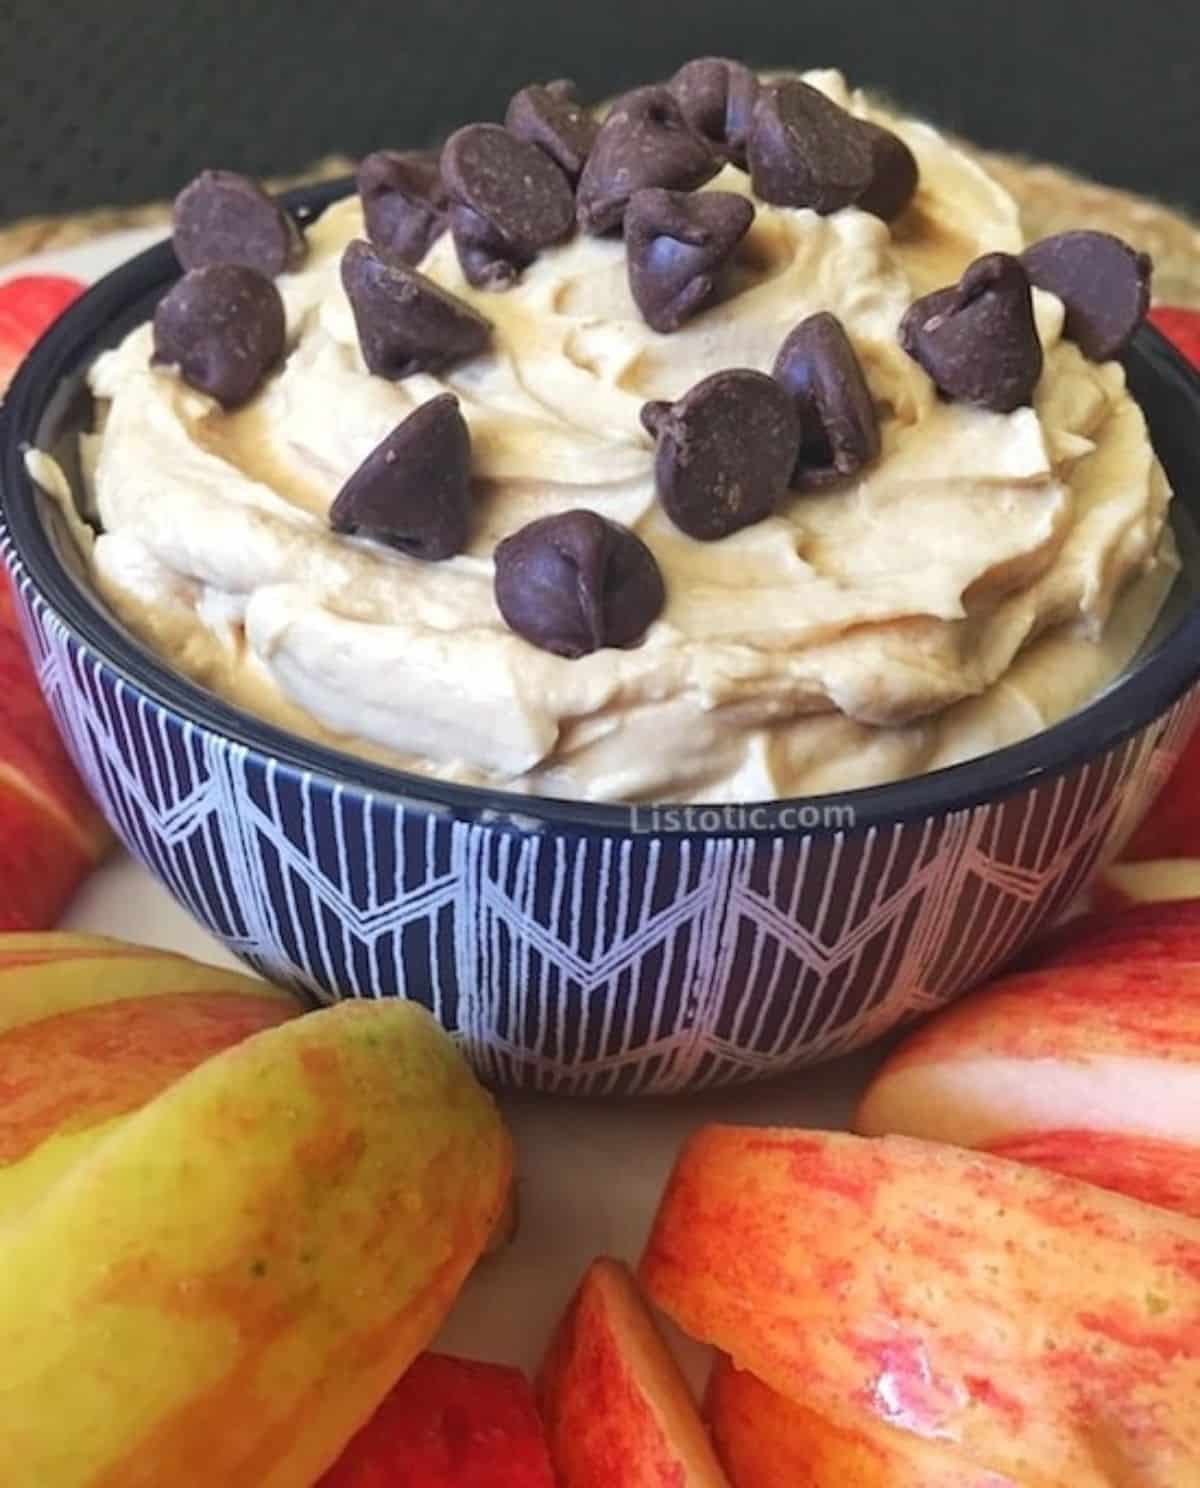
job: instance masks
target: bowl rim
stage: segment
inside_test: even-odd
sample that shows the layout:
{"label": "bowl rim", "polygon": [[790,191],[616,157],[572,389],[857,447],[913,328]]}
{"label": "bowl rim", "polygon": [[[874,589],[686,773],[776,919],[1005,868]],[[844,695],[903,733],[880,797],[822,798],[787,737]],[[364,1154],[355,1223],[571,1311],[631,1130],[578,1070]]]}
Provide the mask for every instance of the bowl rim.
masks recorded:
{"label": "bowl rim", "polygon": [[[421,809],[528,831],[533,828],[591,835],[746,839],[833,835],[967,811],[1053,780],[1110,751],[1166,713],[1200,678],[1200,594],[1154,649],[1083,708],[1029,738],[947,768],[887,783],[819,795],[730,803],[597,803],[462,784],[389,767],[303,738],[246,713],[173,670],[96,604],[61,563],[38,515],[36,490],[23,458],[61,381],[90,362],[96,340],[114,318],[172,282],[181,271],[167,237],[97,280],[43,335],[25,359],[0,406],[0,551],[17,585],[30,591],[74,643],[128,688],[182,721],[300,774]],[[1191,503],[1200,511],[1200,375],[1151,324],[1141,327],[1125,359],[1138,402],[1169,390],[1194,405],[1196,477]],[[287,192],[281,199],[302,224],[354,190],[354,178],[346,177]],[[720,826],[694,825],[703,812],[718,813]],[[801,825],[781,826],[790,807]],[[768,820],[760,826],[749,814],[761,809]],[[1186,459],[1182,441],[1175,454]]]}

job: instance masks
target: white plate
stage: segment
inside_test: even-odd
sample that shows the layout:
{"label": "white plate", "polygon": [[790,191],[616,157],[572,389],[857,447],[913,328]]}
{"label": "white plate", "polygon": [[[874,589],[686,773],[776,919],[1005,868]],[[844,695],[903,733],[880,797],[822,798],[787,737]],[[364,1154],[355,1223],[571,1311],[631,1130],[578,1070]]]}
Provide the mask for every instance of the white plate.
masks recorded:
{"label": "white plate", "polygon": [[[793,1084],[657,1102],[578,1103],[547,1097],[506,1098],[503,1103],[517,1139],[521,1225],[514,1244],[481,1267],[459,1301],[439,1340],[440,1348],[535,1369],[552,1328],[589,1260],[602,1253],[636,1260],[674,1156],[687,1133],[705,1121],[843,1127],[875,1057],[863,1054],[805,1074]],[[123,855],[95,876],[79,894],[65,925],[179,951],[212,963],[237,964],[227,951],[194,921],[141,866]],[[65,273],[91,282],[163,235],[159,229],[135,229],[64,251],[3,266],[0,281],[22,273]],[[685,1360],[695,1380],[704,1369],[702,1352],[684,1348]]]}

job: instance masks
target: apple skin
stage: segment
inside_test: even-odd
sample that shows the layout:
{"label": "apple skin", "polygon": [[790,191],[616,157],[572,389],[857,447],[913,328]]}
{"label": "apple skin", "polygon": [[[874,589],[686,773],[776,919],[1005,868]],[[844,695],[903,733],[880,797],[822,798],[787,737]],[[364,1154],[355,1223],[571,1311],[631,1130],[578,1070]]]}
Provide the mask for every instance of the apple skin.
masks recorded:
{"label": "apple skin", "polygon": [[838,1425],[826,1417],[782,1397],[722,1356],[714,1367],[704,1410],[720,1457],[736,1488],[1022,1488],[1015,1479],[975,1467],[952,1449],[883,1424],[870,1412],[857,1415],[853,1425]]}
{"label": "apple skin", "polygon": [[683,1376],[643,1302],[627,1266],[602,1257],[590,1266],[552,1341],[538,1380],[539,1397],[561,1488],[731,1488],[717,1460]]}
{"label": "apple skin", "polygon": [[255,978],[174,955],[91,936],[44,932],[0,935],[0,1226],[41,1199],[44,1192],[122,1121],[202,1061],[256,1033],[300,1015],[297,999]]}
{"label": "apple skin", "polygon": [[1171,858],[1114,863],[1102,871],[1093,887],[1092,904],[1095,911],[1109,913],[1147,902],[1200,900],[1200,858]]}
{"label": "apple skin", "polygon": [[1046,1172],[989,1156],[903,1138],[865,1139],[841,1133],[709,1126],[690,1139],[675,1165],[641,1263],[640,1276],[648,1297],[690,1335],[727,1353],[776,1392],[848,1428],[864,1413],[957,1451],[974,1467],[1014,1478],[1028,1488],[1111,1488],[1114,1482],[1169,1488],[1200,1481],[1200,1222]]}
{"label": "apple skin", "polygon": [[513,1164],[510,1141],[499,1115],[446,1034],[413,1002],[349,1002],[281,1023],[207,1059],[118,1124],[15,1220],[0,1228],[0,1392],[5,1430],[5,1488],[304,1488],[311,1488],[432,1337],[503,1212]]}
{"label": "apple skin", "polygon": [[1200,905],[1173,904],[1067,924],[1043,952],[1045,965],[1001,978],[937,1015],[897,1047],[876,1073],[861,1102],[853,1126],[864,1136],[896,1134],[952,1143],[1049,1168],[1060,1173],[1200,1218]]}
{"label": "apple skin", "polygon": [[0,931],[43,929],[54,925],[81,882],[107,855],[112,841],[108,827],[88,795],[62,743],[40,690],[19,630],[8,580],[0,571]]}
{"label": "apple skin", "polygon": [[1122,852],[1123,861],[1133,861],[1200,856],[1200,727],[1192,734],[1161,789]]}
{"label": "apple skin", "polygon": [[418,1357],[319,1483],[317,1488],[556,1488],[544,1433],[530,1383],[518,1369],[427,1352]]}

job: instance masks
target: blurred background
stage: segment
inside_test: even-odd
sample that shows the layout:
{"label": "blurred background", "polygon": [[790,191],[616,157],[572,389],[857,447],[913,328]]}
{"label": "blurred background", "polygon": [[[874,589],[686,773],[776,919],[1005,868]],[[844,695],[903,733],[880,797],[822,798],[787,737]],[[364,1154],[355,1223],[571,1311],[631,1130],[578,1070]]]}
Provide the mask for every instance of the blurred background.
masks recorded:
{"label": "blurred background", "polygon": [[894,96],[908,107],[987,146],[1027,154],[1195,211],[1200,203],[1200,0],[697,0],[329,0],[194,0],[0,0],[0,220],[166,198],[203,165],[217,165],[263,175],[296,173],[324,155],[427,142],[460,122],[499,117],[510,94],[525,81],[572,75],[591,99],[668,73],[689,56],[715,51],[764,65],[841,66],[853,81]]}

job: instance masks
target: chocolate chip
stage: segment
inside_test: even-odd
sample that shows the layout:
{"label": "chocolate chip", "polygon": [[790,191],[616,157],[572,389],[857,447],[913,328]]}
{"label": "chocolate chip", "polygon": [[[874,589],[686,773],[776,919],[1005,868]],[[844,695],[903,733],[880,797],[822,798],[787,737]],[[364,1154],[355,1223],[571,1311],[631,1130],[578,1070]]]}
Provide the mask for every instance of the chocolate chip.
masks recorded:
{"label": "chocolate chip", "polygon": [[234,172],[205,170],[177,195],[173,210],[173,244],[177,258],[185,271],[219,263],[242,264],[271,277],[298,266],[304,256],[304,242],[299,230],[287,212],[250,179]]}
{"label": "chocolate chip", "polygon": [[514,95],[508,106],[505,119],[506,128],[520,140],[540,148],[559,166],[573,184],[578,181],[599,131],[599,124],[575,96],[574,85],[564,79],[544,86],[531,84]]}
{"label": "chocolate chip", "polygon": [[646,432],[656,439],[664,421],[669,414],[673,405],[670,401],[662,400],[651,400],[642,405],[639,416],[642,425]]}
{"label": "chocolate chip", "polygon": [[268,371],[280,361],[284,352],[286,323],[282,299],[272,280],[254,268],[224,262],[193,269],[183,276],[159,302],[153,321],[154,363],[176,365],[185,381],[230,409],[245,402],[257,391]]}
{"label": "chocolate chip", "polygon": [[733,162],[744,168],[746,164],[746,147],[759,85],[756,74],[742,63],[724,58],[706,57],[689,61],[675,73],[668,85],[689,124]]}
{"label": "chocolate chip", "polygon": [[956,286],[938,290],[914,302],[900,324],[900,341],[906,352],[921,364],[945,396],[1005,414],[1030,403],[1042,371],[1043,355],[1034,319],[1029,281],[1021,262],[1007,253],[991,253],[972,262]]}
{"label": "chocolate chip", "polygon": [[872,181],[855,205],[889,223],[905,209],[916,192],[919,179],[919,168],[915,157],[909,147],[898,135],[869,121],[858,120],[859,127],[866,130],[872,153]]}
{"label": "chocolate chip", "polygon": [[870,189],[874,174],[872,142],[856,119],[816,89],[797,79],[788,79],[762,88],[756,103],[748,147],[748,155],[755,192],[766,201],[779,205],[809,208],[825,216],[855,203]]}
{"label": "chocolate chip", "polygon": [[769,516],[784,496],[796,464],[800,441],[800,422],[792,398],[775,380],[757,371],[735,369],[715,373],[694,386],[665,416],[655,418],[658,439],[655,472],[659,500],[676,526],[699,540],[717,540]]}
{"label": "chocolate chip", "polygon": [[717,174],[722,162],[710,143],[688,123],[674,95],[664,87],[652,86],[637,89],[617,99],[604,121],[581,178],[577,195],[577,216],[582,230],[597,235],[619,227],[631,195],[642,188],[657,187],[682,191],[696,189]]}
{"label": "chocolate chip", "polygon": [[363,158],[356,177],[368,239],[384,254],[417,266],[447,226],[448,197],[441,182],[438,155],[430,151],[399,152],[381,149]]}
{"label": "chocolate chip", "polygon": [[371,373],[396,381],[421,371],[433,371],[477,354],[488,342],[491,327],[487,320],[412,267],[398,260],[387,261],[370,245],[358,239],[347,246],[341,261],[341,279],[353,312],[363,357]]}
{"label": "chocolate chip", "polygon": [[[452,210],[451,223],[465,276],[476,286],[499,287],[534,260],[540,250],[565,239],[573,229],[574,205],[571,186],[563,172],[547,154],[498,125],[475,124],[456,131],[446,143],[441,158],[442,177],[453,202],[469,210],[470,216]],[[507,280],[492,265],[505,263],[510,271]]]}
{"label": "chocolate chip", "polygon": [[1150,301],[1151,259],[1114,235],[1094,230],[1074,230],[1048,237],[1028,248],[1020,259],[1032,283],[1062,299],[1066,309],[1065,333],[1090,360],[1101,362],[1115,358],[1124,348],[1147,313]]}
{"label": "chocolate chip", "polygon": [[573,660],[603,647],[626,648],[637,644],[664,607],[665,591],[661,573],[652,552],[632,531],[589,510],[579,509],[535,520],[499,544],[495,552],[495,598],[501,614],[511,629],[539,648]]}
{"label": "chocolate chip", "polygon": [[341,488],[330,510],[330,523],[334,531],[368,536],[425,561],[445,560],[462,551],[468,540],[471,509],[470,468],[470,435],[454,394],[443,394],[418,407],[373,449]]}
{"label": "chocolate chip", "polygon": [[858,473],[879,455],[881,444],[878,415],[858,357],[840,321],[829,312],[819,312],[799,323],[784,341],[773,368],[774,377],[792,397],[800,420],[801,446],[792,484],[802,489],[820,489]]}
{"label": "chocolate chip", "polygon": [[748,230],[755,216],[753,204],[740,194],[713,191],[688,194],[650,188],[634,193],[625,212],[624,230],[629,281],[633,297],[649,326],[662,333],[672,332],[711,301],[716,292],[718,273]]}

